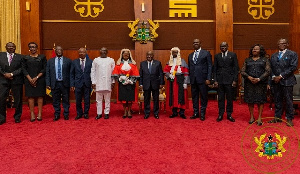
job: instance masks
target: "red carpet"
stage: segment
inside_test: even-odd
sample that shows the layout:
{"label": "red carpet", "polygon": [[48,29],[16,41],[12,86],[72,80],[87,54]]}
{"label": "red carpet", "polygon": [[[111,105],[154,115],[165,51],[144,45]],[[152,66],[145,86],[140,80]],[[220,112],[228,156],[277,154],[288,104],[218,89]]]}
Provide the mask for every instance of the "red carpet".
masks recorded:
{"label": "red carpet", "polygon": [[[0,154],[1,163],[0,168],[1,173],[74,173],[152,173],[206,173],[211,174],[238,173],[242,174],[259,173],[256,169],[251,167],[246,161],[242,152],[241,143],[244,132],[249,125],[249,114],[247,105],[235,103],[233,116],[237,122],[232,123],[225,119],[218,123],[216,122],[217,114],[217,101],[209,101],[205,122],[188,119],[184,120],[179,117],[172,119],[168,118],[170,111],[166,113],[160,113],[160,119],[154,119],[152,114],[148,120],[143,119],[143,115],[134,114],[132,119],[122,119],[123,112],[120,104],[113,104],[109,120],[95,120],[96,110],[95,103],[93,103],[90,112],[90,119],[73,120],[76,116],[75,103],[71,105],[70,120],[66,121],[62,119],[53,123],[53,107],[49,104],[44,106],[42,122],[30,122],[28,107],[25,104],[21,124],[15,124],[12,117],[13,109],[8,110],[7,123],[0,126],[0,145],[1,149]],[[281,173],[300,173],[300,162],[298,158],[292,166]],[[265,105],[263,117],[272,117],[274,113]],[[296,116],[294,129],[299,133],[300,122],[298,116]],[[291,129],[280,123],[272,125],[280,126],[284,129]],[[187,116],[192,116],[192,108],[185,112]],[[139,110],[136,103],[132,110]],[[253,129],[262,129],[254,124]],[[290,146],[286,147],[288,153]],[[252,157],[261,160],[259,157]]]}

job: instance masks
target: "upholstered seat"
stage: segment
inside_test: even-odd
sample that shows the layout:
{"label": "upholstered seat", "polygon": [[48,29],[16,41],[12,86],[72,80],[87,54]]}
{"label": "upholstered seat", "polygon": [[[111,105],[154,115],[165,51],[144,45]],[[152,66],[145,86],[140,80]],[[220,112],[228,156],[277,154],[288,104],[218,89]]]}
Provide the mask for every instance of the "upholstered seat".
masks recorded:
{"label": "upholstered seat", "polygon": [[293,101],[296,102],[300,102],[300,74],[295,74],[296,80],[297,80],[297,84],[295,86],[294,84],[293,91]]}

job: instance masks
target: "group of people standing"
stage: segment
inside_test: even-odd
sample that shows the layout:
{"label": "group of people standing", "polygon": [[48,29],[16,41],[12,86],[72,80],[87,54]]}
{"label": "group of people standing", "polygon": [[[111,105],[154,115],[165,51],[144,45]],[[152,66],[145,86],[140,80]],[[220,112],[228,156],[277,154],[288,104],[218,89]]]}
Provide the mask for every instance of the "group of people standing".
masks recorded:
{"label": "group of people standing", "polygon": [[[185,111],[188,107],[188,100],[187,87],[191,85],[193,105],[193,115],[189,118],[194,119],[199,118],[204,122],[208,99],[208,85],[212,85],[217,88],[218,98],[218,113],[217,122],[221,121],[225,112],[229,121],[236,122],[232,115],[233,111],[234,89],[237,85],[239,69],[237,55],[228,51],[228,45],[225,41],[220,44],[221,52],[215,55],[213,64],[210,52],[201,48],[201,43],[199,39],[194,39],[193,44],[194,52],[189,54],[187,63],[181,56],[179,47],[171,48],[169,60],[163,69],[160,61],[154,59],[154,51],[147,51],[146,60],[141,62],[139,71],[129,49],[122,49],[116,64],[113,58],[107,57],[108,51],[106,47],[100,48],[100,56],[92,60],[87,57],[86,48],[78,49],[79,58],[72,61],[68,58],[63,56],[63,50],[61,46],[56,46],[55,50],[56,56],[47,61],[45,56],[37,53],[38,44],[32,42],[28,44],[30,55],[24,56],[15,53],[16,45],[10,42],[6,44],[7,52],[0,53],[0,124],[6,123],[6,99],[11,89],[14,99],[14,104],[16,108],[14,116],[16,124],[21,122],[23,86],[25,78],[25,96],[27,96],[31,115],[30,121],[42,121],[42,106],[46,88],[52,91],[54,114],[54,121],[60,120],[61,111],[61,101],[63,106],[63,115],[65,120],[69,120],[69,112],[70,104],[69,100],[70,90],[75,91],[77,119],[83,118],[89,119],[90,97],[92,88],[96,91],[97,111],[96,119],[109,119],[111,92],[117,81],[117,98],[123,105],[124,113],[122,118],[132,118],[132,105],[136,98],[136,84],[139,80],[139,88],[144,90],[144,118],[148,119],[150,115],[150,100],[152,95],[154,118],[159,119],[159,89],[165,85],[164,77],[166,78],[167,102],[172,109],[172,114],[168,117],[173,118],[179,116],[186,120]],[[254,103],[258,105],[259,113],[257,123],[260,127],[263,123],[261,119],[264,104],[267,100],[267,84],[272,85],[274,89],[275,109],[275,118],[270,123],[282,122],[283,108],[284,99],[286,106],[287,125],[292,126],[293,114],[292,91],[296,81],[294,74],[298,64],[298,57],[296,53],[287,49],[288,45],[287,39],[279,39],[278,44],[279,52],[274,53],[270,60],[265,57],[266,53],[262,45],[256,44],[249,50],[249,56],[245,61],[241,70],[241,74],[244,80],[245,101],[248,105],[250,114],[250,125],[256,121],[253,113]],[[35,97],[38,104],[38,115],[34,113]],[[103,109],[103,98],[106,103]],[[82,99],[84,99],[84,107],[82,107]],[[225,111],[225,99],[227,99],[227,103]],[[199,96],[200,98],[200,110],[199,107]]]}

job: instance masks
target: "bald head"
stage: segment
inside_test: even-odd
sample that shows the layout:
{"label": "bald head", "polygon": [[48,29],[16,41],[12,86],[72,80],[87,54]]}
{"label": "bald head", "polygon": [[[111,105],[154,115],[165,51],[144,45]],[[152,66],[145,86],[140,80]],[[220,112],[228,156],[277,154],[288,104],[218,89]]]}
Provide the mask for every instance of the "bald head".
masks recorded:
{"label": "bald head", "polygon": [[227,42],[223,42],[220,44],[220,48],[221,52],[225,53],[228,49],[228,45]]}
{"label": "bald head", "polygon": [[153,51],[148,51],[146,54],[147,61],[152,61],[154,57],[154,55]]}
{"label": "bald head", "polygon": [[86,56],[86,49],[82,47],[83,48],[81,48],[78,50],[79,58],[84,59]]}
{"label": "bald head", "polygon": [[106,47],[102,47],[100,50],[100,57],[102,58],[106,58],[108,53],[108,49]]}

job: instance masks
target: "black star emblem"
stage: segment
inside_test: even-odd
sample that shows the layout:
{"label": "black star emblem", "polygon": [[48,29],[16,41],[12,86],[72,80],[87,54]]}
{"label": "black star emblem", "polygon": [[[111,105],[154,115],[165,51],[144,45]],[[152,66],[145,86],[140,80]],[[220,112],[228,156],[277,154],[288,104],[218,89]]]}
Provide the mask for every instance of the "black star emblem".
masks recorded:
{"label": "black star emblem", "polygon": [[271,141],[272,141],[273,138],[271,134],[268,136],[268,140]]}

